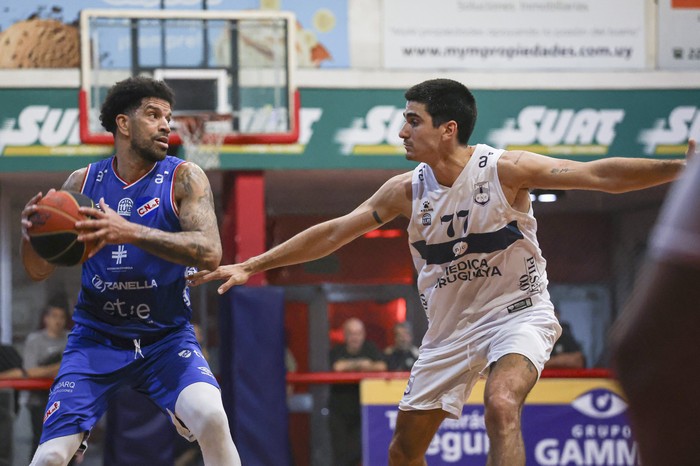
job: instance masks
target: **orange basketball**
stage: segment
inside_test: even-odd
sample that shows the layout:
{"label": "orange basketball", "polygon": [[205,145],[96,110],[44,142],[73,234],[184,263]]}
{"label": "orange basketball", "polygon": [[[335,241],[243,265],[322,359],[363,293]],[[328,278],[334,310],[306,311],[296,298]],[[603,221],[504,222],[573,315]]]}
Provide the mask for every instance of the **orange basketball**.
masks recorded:
{"label": "orange basketball", "polygon": [[45,196],[37,204],[37,210],[28,218],[32,225],[28,232],[32,246],[39,256],[54,265],[67,266],[72,266],[80,264],[86,260],[96,242],[90,242],[86,243],[77,241],[78,232],[75,227],[75,222],[89,218],[77,211],[81,207],[94,207],[94,202],[89,197],[77,192],[59,190]]}

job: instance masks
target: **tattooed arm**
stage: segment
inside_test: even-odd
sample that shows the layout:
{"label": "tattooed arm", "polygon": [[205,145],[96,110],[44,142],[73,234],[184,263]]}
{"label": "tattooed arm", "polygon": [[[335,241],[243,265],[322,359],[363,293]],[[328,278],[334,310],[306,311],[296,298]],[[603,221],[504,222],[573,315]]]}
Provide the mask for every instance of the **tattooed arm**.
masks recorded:
{"label": "tattooed arm", "polygon": [[365,233],[371,231],[401,215],[410,217],[411,203],[411,172],[396,176],[389,180],[372,196],[351,212],[343,216],[312,226],[268,251],[251,258],[240,264],[225,265],[212,272],[200,272],[191,279],[193,286],[214,280],[227,280],[219,287],[218,292],[223,293],[233,286],[245,283],[252,274],[279,267],[311,261],[328,255]]}
{"label": "tattooed arm", "polygon": [[182,232],[169,232],[140,225],[130,222],[119,215],[100,199],[101,211],[96,209],[81,208],[82,212],[94,217],[94,220],[81,221],[76,224],[76,228],[86,230],[77,238],[81,241],[99,240],[98,247],[92,252],[92,256],[106,244],[114,244],[131,243],[158,257],[183,265],[193,265],[208,270],[217,267],[221,258],[222,250],[213,202],[213,197],[208,179],[200,167],[190,163],[184,163],[179,167],[174,180],[174,196],[179,213]]}
{"label": "tattooed arm", "polygon": [[[685,166],[686,159],[665,160],[634,158],[611,157],[588,162],[580,162],[549,157],[525,151],[508,151],[501,156],[498,163],[498,174],[505,193],[513,205],[523,193],[535,188],[567,190],[571,189],[594,190],[612,193],[619,193],[643,189],[673,181]],[[695,150],[695,141],[691,140],[688,144],[687,158],[691,157]]]}

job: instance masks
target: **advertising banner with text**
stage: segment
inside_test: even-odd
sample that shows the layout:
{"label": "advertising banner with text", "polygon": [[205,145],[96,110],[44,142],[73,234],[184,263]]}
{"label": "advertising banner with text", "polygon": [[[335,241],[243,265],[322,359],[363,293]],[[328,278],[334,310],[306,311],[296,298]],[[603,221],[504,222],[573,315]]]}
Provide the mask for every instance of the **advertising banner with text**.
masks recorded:
{"label": "advertising banner with text", "polygon": [[[536,385],[527,400],[522,412],[522,427],[528,464],[544,466],[578,465],[595,466],[631,466],[640,464],[638,448],[625,415],[627,406],[617,385],[609,379],[542,379]],[[480,381],[475,387],[459,419],[448,419],[443,422],[426,452],[426,459],[429,466],[484,464],[490,447],[484,423],[483,392],[484,382]],[[369,466],[387,465],[388,460],[388,447],[395,425],[399,402],[406,384],[399,380],[366,380],[361,383],[363,454],[363,464]]]}
{"label": "advertising banner with text", "polygon": [[473,69],[479,70],[510,69],[532,70],[551,69],[561,70],[640,69],[645,66],[645,2],[637,0],[619,0],[608,2],[596,0],[554,1],[532,0],[443,0],[437,3],[430,3],[420,0],[385,0],[383,17],[384,65],[390,69]]}
{"label": "advertising banner with text", "polygon": [[[700,139],[700,90],[551,90],[476,90],[474,91],[480,115],[469,143],[485,143],[498,148],[527,150],[550,156],[589,160],[611,156],[664,158],[683,156],[688,138]],[[221,167],[233,170],[288,169],[412,169],[416,164],[407,161],[399,131],[404,122],[405,101],[402,90],[372,89],[301,89],[300,139],[295,143],[282,145],[224,145],[221,149]],[[79,168],[89,161],[111,154],[111,146],[81,145],[78,135],[77,89],[0,89],[0,171],[66,170]],[[251,117],[255,112],[241,112],[241,119]]]}
{"label": "advertising banner with text", "polygon": [[658,0],[658,68],[663,69],[700,69],[700,0]]}

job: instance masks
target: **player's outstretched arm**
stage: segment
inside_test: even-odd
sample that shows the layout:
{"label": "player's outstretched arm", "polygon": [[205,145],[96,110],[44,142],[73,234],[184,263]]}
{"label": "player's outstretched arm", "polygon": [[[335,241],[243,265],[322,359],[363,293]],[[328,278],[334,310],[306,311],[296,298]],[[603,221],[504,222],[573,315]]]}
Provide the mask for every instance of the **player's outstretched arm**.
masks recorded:
{"label": "player's outstretched arm", "polygon": [[374,195],[348,214],[310,227],[268,251],[238,264],[224,265],[213,271],[202,271],[190,277],[190,284],[194,286],[211,281],[226,280],[218,289],[219,294],[224,293],[233,286],[245,283],[251,275],[274,268],[307,262],[326,256],[365,233],[369,232],[401,215],[410,215],[411,201],[411,173],[406,173],[389,179]]}
{"label": "player's outstretched arm", "polygon": [[613,157],[587,162],[580,162],[563,159],[558,159],[524,151],[516,151],[506,152],[498,163],[499,175],[504,186],[513,190],[538,188],[545,189],[572,189],[593,190],[614,193],[620,193],[643,189],[671,182],[677,178],[685,166],[687,159],[694,156],[696,145],[695,140],[689,140],[685,159],[660,160],[656,159]]}
{"label": "player's outstretched arm", "polygon": [[80,208],[82,213],[92,216],[94,219],[77,222],[76,227],[84,231],[78,237],[79,241],[98,240],[98,245],[91,253],[91,257],[106,244],[133,244],[158,257],[183,265],[193,265],[203,269],[211,269],[217,267],[221,258],[221,246],[210,184],[202,169],[192,163],[185,163],[180,166],[174,181],[174,195],[180,218],[182,232],[169,232],[129,222],[100,200],[100,209]]}

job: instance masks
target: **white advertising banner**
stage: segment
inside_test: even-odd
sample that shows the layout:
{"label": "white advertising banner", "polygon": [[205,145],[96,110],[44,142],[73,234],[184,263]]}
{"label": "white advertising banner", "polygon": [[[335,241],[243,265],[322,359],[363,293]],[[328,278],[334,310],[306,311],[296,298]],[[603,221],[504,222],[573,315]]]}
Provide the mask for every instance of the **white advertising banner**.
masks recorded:
{"label": "white advertising banner", "polygon": [[700,0],[658,0],[658,68],[663,69],[700,69]]}
{"label": "white advertising banner", "polygon": [[389,69],[562,70],[583,70],[640,69],[645,67],[645,2],[640,0],[439,0],[431,2],[423,0],[384,0],[383,26],[384,30],[384,66]]}

